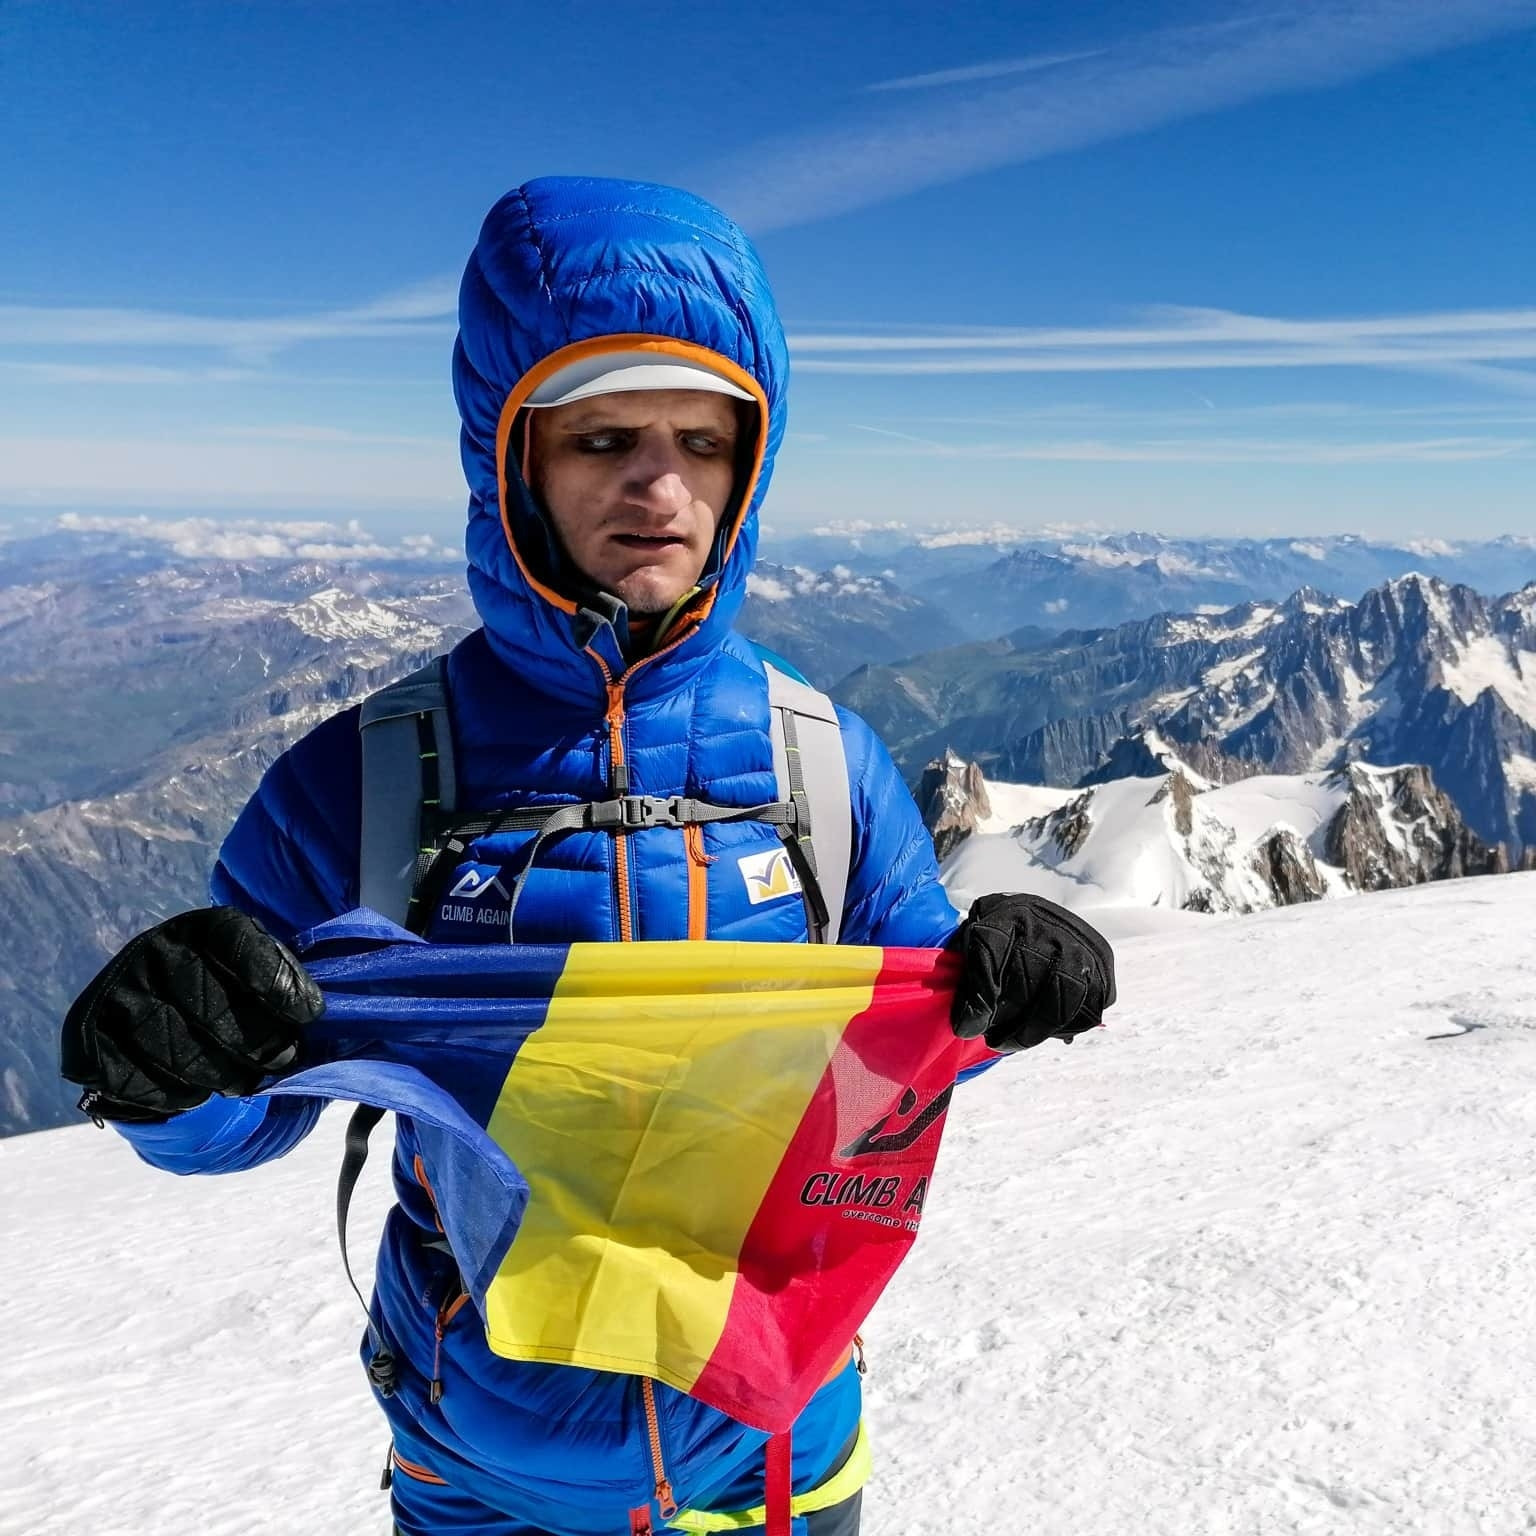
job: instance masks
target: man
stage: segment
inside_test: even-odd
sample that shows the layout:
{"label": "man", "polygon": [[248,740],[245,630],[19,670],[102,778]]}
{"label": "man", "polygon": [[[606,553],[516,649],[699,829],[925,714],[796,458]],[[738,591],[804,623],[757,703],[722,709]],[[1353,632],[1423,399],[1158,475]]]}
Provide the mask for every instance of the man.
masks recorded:
{"label": "man", "polygon": [[[672,189],[609,181],[542,179],[511,193],[490,211],[464,277],[454,371],[469,502],[469,581],[483,625],[446,659],[457,805],[477,811],[685,799],[721,808],[779,802],[765,660],[732,630],[754,554],[757,513],[784,428],[787,360],[781,331],[756,254],[736,226],[708,204]],[[771,819],[576,826],[557,837],[487,823],[440,868],[433,891],[475,891],[475,900],[432,900],[413,923],[432,942],[485,942],[485,910],[517,942],[839,938],[855,945],[960,946],[965,962],[954,1027],[1004,1052],[1091,1027],[1113,999],[1112,957],[1092,929],[1043,902],[989,897],[961,929],[939,883],[931,843],[889,755],[858,717],[837,712],[848,782],[846,894],[820,930],[810,861],[768,894],[749,874],[790,842]],[[239,1097],[298,1060],[319,994],[281,944],[360,902],[362,747],[355,708],[318,727],[273,765],[226,841],[212,883],[218,908],[176,918],[134,941],[77,1002],[64,1031],[65,1074],[87,1086],[83,1107],[118,1124],[146,1160],[177,1172],[232,1171],[283,1154],[309,1131],[320,1109],[315,1100]],[[394,1512],[400,1535],[593,1536],[670,1528],[680,1506],[699,1529],[760,1529],[765,1496],[764,1436],[679,1392],[632,1376],[498,1359],[459,1310],[460,1280],[440,1245],[411,1119],[397,1122],[395,1208],[378,1258],[374,1313],[401,1375],[384,1404],[394,1436]],[[853,1536],[858,1523],[859,1372],[850,1359],[818,1392],[793,1428],[796,1536]]]}

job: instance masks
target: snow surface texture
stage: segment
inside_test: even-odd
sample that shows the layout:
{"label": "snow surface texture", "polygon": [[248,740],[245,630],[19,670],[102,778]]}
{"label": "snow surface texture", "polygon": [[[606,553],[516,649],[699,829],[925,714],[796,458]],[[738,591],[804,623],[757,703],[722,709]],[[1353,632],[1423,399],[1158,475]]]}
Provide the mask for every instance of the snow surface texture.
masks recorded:
{"label": "snow surface texture", "polygon": [[[866,1499],[865,1536],[1312,1536],[1507,1536],[1536,1529],[1536,1293],[1530,1259],[1536,1248],[1536,875],[1450,883],[1218,922],[1173,914],[1120,946],[1121,1002],[1104,1031],[1005,1063],[957,1095],[921,1240],[866,1329],[876,1474]],[[0,1412],[0,1531],[9,1536],[307,1536],[317,1532],[383,1536],[389,1522],[376,1483],[385,1441],[354,1357],[360,1315],[342,1282],[330,1222],[343,1115],[337,1111],[285,1162],[228,1179],[177,1180],[142,1167],[117,1139],[84,1126],[0,1141],[9,1236],[0,1258],[8,1321]],[[383,1204],[379,1155],[354,1213],[356,1252],[364,1258]]]}

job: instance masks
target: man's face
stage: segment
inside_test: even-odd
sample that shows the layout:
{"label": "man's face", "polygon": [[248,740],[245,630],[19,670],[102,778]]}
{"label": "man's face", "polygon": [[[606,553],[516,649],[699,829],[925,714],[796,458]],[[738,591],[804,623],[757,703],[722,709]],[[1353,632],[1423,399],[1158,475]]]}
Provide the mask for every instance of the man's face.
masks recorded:
{"label": "man's face", "polygon": [[559,539],[571,561],[594,585],[619,597],[636,615],[667,612],[699,580],[732,492],[738,424],[733,399],[708,391],[660,390],[609,394],[532,412],[528,479],[547,509]]}

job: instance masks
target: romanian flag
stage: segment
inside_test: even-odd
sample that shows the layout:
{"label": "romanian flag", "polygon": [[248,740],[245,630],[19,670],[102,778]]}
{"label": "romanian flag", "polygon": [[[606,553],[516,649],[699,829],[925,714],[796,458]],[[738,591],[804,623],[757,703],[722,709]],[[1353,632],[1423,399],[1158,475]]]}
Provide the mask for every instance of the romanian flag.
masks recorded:
{"label": "romanian flag", "polygon": [[488,946],[430,946],[363,911],[313,930],[301,944],[306,965],[327,996],[327,1014],[311,1031],[313,1056],[325,1057],[269,1090],[350,1099],[412,1115],[441,1221],[494,1352],[511,1359],[563,1363],[655,1377],[765,1432],[785,1430],[840,1358],[918,1233],[956,1074],[992,1055],[953,1036],[947,1020],[958,961],[942,951],[718,942]]}

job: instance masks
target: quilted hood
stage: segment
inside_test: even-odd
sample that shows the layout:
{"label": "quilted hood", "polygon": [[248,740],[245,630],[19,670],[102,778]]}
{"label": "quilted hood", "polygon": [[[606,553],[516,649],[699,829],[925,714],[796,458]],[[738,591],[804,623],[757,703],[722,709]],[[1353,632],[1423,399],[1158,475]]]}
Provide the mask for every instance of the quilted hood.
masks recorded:
{"label": "quilted hood", "polygon": [[604,698],[603,666],[617,675],[627,667],[611,624],[581,608],[551,574],[560,557],[545,515],[520,476],[517,451],[508,452],[517,413],[531,391],[560,367],[595,353],[646,351],[701,360],[755,396],[759,419],[754,458],[732,514],[726,517],[696,597],[655,657],[635,667],[632,692],[652,694],[677,685],[718,647],[740,608],[756,549],[758,514],[784,428],[788,363],[783,333],[759,258],[743,232],[718,209],[691,194],[663,186],[604,179],[553,177],[532,181],[504,196],[488,213],[462,279],[453,378],[461,422],[461,455],[470,493],[466,541],[470,588],[492,648],[538,691],[570,701]]}

